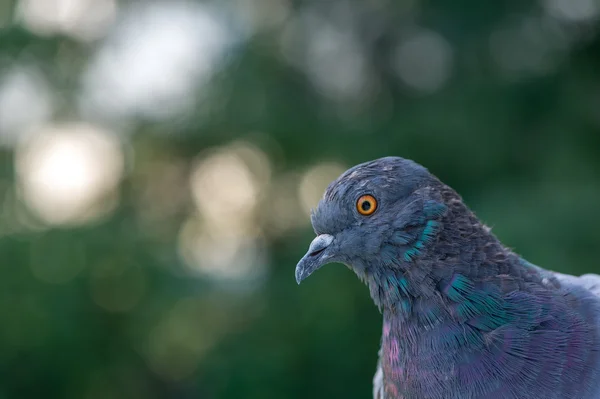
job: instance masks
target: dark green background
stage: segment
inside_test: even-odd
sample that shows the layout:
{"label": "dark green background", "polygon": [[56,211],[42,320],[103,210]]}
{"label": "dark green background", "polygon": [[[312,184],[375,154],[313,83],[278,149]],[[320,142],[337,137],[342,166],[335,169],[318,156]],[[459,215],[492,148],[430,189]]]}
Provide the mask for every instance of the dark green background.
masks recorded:
{"label": "dark green background", "polygon": [[[48,226],[42,230],[4,231],[0,240],[0,398],[370,398],[380,332],[380,317],[365,289],[350,271],[340,265],[328,266],[297,287],[293,270],[313,236],[308,221],[284,232],[262,234],[269,258],[264,281],[227,283],[187,273],[177,249],[178,230],[194,209],[186,183],[194,160],[206,150],[241,139],[256,145],[269,156],[274,177],[303,172],[320,161],[335,161],[347,166],[382,156],[397,155],[416,160],[454,188],[506,244],[535,264],[573,274],[600,272],[600,36],[595,18],[574,21],[548,16],[542,3],[527,1],[424,0],[317,1],[281,1],[290,7],[287,19],[240,39],[211,79],[207,98],[186,115],[159,120],[128,113],[124,128],[134,159],[120,186],[120,204],[106,219],[76,227]],[[363,49],[376,85],[372,93],[333,98],[309,80],[306,69],[289,64],[281,53],[280,41],[287,24],[310,7],[335,26],[339,9],[354,13],[354,36]],[[34,63],[53,86],[60,101],[54,121],[78,120],[76,101],[80,75],[102,41],[82,42],[63,34],[37,35],[15,19],[16,1],[0,0],[0,75],[24,59]],[[391,60],[398,41],[417,27],[434,31],[444,37],[452,50],[452,66],[448,80],[431,93],[419,92],[398,78]],[[166,164],[180,164],[183,184],[174,184],[168,193],[185,204],[151,223],[138,222],[145,206],[135,194]],[[114,268],[102,277],[103,289],[122,299],[142,279],[145,289],[133,308],[112,312],[96,304],[90,292],[99,263]],[[151,366],[144,350],[157,326],[170,316],[178,320],[171,333],[183,335],[164,344],[160,368]],[[490,37],[502,29],[512,29],[515,65],[513,69],[490,55]],[[36,261],[61,271],[63,265],[81,261],[81,271],[67,282],[54,284],[35,278]],[[1,199],[8,196],[15,181],[14,152],[10,145],[0,152]],[[272,192],[265,192],[257,213],[268,216]],[[538,50],[544,61],[526,61]],[[534,36],[518,36],[532,28]],[[190,355],[202,340],[200,353]],[[269,1],[240,0],[249,4]]]}

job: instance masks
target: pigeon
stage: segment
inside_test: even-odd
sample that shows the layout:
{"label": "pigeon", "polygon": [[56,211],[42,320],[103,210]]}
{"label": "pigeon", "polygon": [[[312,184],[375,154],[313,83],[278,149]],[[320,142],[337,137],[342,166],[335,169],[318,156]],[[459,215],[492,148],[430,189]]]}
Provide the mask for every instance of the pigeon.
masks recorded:
{"label": "pigeon", "polygon": [[383,319],[381,345],[373,387],[373,398],[378,399],[551,399],[600,399],[600,275],[589,274],[578,277],[552,272],[532,264],[502,244],[465,204],[459,194],[417,163],[400,157],[386,157],[353,166],[329,185],[317,206],[311,213],[311,220],[316,236],[294,270],[298,284],[322,266],[329,263],[344,263],[365,283]]}

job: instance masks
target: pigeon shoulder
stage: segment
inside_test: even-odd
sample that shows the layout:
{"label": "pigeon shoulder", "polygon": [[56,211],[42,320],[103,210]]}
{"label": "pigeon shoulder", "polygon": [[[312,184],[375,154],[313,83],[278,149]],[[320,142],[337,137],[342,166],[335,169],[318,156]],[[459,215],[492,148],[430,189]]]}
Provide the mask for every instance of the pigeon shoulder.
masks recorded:
{"label": "pigeon shoulder", "polygon": [[570,275],[553,272],[554,277],[560,282],[567,285],[575,287],[579,287],[584,289],[588,291],[594,295],[600,300],[600,275],[594,274],[585,274],[578,277]]}

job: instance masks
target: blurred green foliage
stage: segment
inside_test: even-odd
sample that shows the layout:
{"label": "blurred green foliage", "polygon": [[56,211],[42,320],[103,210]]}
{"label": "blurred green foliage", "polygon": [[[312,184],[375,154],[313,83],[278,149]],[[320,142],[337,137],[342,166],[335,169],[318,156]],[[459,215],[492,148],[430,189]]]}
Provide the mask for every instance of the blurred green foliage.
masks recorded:
{"label": "blurred green foliage", "polygon": [[[118,204],[100,220],[75,226],[45,224],[20,201],[15,160],[20,145],[7,143],[0,154],[0,197],[3,201],[0,223],[0,398],[369,398],[380,336],[380,317],[367,292],[351,272],[338,265],[326,267],[299,288],[294,281],[294,267],[312,238],[308,217],[293,207],[302,223],[295,228],[259,233],[266,250],[264,277],[226,282],[191,273],[179,253],[179,232],[186,219],[196,212],[188,183],[195,161],[209,150],[243,139],[267,154],[274,178],[304,171],[323,160],[349,165],[383,156],[397,155],[417,160],[462,194],[465,200],[507,245],[543,267],[574,274],[600,271],[600,214],[595,210],[600,197],[600,43],[596,2],[588,14],[573,17],[564,1],[367,1],[249,1],[249,9],[240,2],[212,3],[218,10],[242,17],[251,12],[268,14],[276,6],[287,10],[279,20],[246,34],[231,47],[208,83],[194,87],[194,102],[189,111],[163,118],[133,111],[117,122],[102,120],[121,133],[129,152],[125,175],[118,187]],[[78,101],[82,91],[81,76],[130,6],[127,2],[116,3],[118,17],[103,36],[84,41],[64,32],[37,32],[17,17],[28,1],[0,0],[0,80],[15,68],[33,65],[53,92],[52,122],[87,120],[94,123],[94,108],[84,116]],[[364,58],[343,57],[325,69],[305,46],[311,29],[317,31],[320,24],[351,30]],[[393,64],[397,44],[420,29],[427,29],[445,40],[441,53],[425,53],[416,70]],[[340,78],[355,62],[368,64],[367,82],[361,89],[346,90],[354,81]],[[284,195],[263,187],[256,226],[269,216],[272,196]],[[448,53],[452,63],[443,65],[423,78],[418,71]],[[311,9],[309,29],[293,35],[289,29]],[[330,51],[340,50],[326,45],[330,35],[310,38]],[[228,22],[236,32],[240,19],[230,18]],[[416,49],[426,48],[427,41],[417,43]],[[578,0],[571,7],[590,2]]]}

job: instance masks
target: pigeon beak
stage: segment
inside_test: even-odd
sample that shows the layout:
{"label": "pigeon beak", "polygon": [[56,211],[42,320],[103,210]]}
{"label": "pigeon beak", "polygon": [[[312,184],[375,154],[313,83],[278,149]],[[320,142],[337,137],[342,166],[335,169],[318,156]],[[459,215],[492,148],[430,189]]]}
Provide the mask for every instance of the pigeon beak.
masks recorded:
{"label": "pigeon beak", "polygon": [[298,263],[295,270],[295,275],[297,283],[299,284],[321,266],[325,264],[324,260],[331,258],[331,256],[326,254],[326,249],[331,245],[334,240],[334,236],[327,234],[321,234],[312,241],[309,247],[308,251]]}

